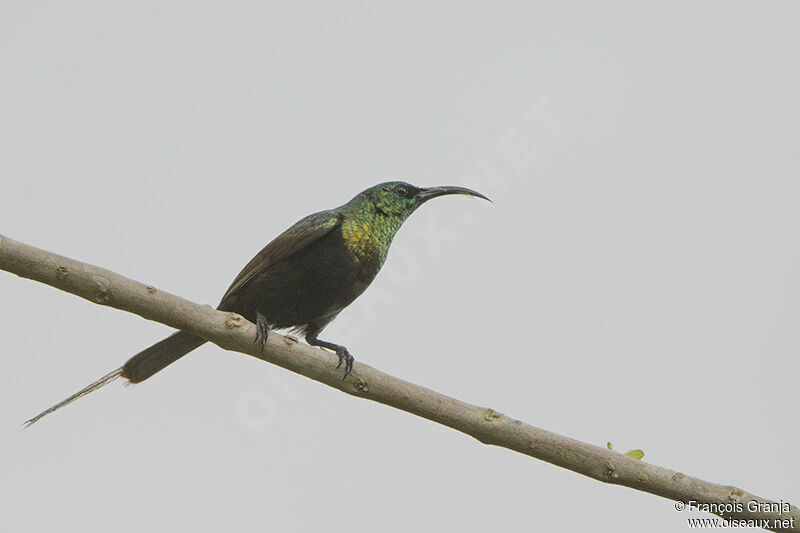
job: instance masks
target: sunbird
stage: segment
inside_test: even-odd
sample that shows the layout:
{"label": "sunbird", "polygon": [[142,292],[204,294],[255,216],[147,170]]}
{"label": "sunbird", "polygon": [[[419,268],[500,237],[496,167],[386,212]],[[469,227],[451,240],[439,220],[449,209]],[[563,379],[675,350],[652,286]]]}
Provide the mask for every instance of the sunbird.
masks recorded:
{"label": "sunbird", "polygon": [[[366,189],[342,206],[312,214],[300,220],[269,243],[248,263],[234,280],[222,298],[217,310],[238,313],[256,325],[255,342],[263,347],[271,329],[286,329],[302,334],[308,344],[333,351],[338,357],[337,369],[344,364],[344,380],[352,370],[354,358],[346,347],[321,339],[317,336],[346,307],[365,291],[383,266],[393,239],[405,220],[421,205],[431,199],[447,195],[465,195],[490,200],[482,194],[467,188],[452,186],[421,188],[401,181],[389,181]],[[202,337],[179,331],[133,356],[117,369],[27,421],[26,427],[52,412],[120,377],[131,383],[140,383],[206,342]]]}

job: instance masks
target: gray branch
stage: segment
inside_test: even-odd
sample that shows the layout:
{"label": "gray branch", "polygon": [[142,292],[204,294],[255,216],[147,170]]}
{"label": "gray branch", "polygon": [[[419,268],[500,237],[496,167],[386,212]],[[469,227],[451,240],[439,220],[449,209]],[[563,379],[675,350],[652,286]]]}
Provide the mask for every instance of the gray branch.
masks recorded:
{"label": "gray branch", "polygon": [[492,409],[475,406],[389,375],[357,361],[348,379],[342,380],[342,372],[335,370],[335,356],[323,350],[311,347],[284,336],[271,333],[262,354],[253,341],[256,327],[238,314],[217,311],[210,306],[197,304],[107,270],[35,248],[0,235],[0,268],[19,276],[41,282],[99,304],[123,310],[209,340],[224,349],[240,352],[277,365],[352,395],[394,407],[465,433],[483,443],[503,447],[550,463],[609,484],[621,485],[685,503],[696,502],[702,510],[711,510],[725,519],[746,520],[773,531],[800,531],[800,511],[795,505],[785,509],[778,503],[753,495],[733,486],[716,484],[628,457],[623,454],[552,433],[506,416]]}

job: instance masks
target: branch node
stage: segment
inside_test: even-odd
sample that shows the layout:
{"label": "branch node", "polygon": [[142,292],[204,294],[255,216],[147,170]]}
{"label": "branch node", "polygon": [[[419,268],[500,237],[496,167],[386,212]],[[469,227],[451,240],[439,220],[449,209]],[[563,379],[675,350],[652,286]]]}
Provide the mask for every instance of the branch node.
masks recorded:
{"label": "branch node", "polygon": [[158,290],[154,287],[149,285],[145,287],[146,291],[150,294],[154,294],[158,293]]}
{"label": "branch node", "polygon": [[484,419],[489,422],[499,421],[503,416],[502,414],[493,410],[494,409],[488,409],[484,410]]}
{"label": "branch node", "polygon": [[619,474],[616,471],[615,467],[611,464],[607,464],[604,469],[603,472],[603,476],[610,479],[611,480],[615,480],[619,478]]}
{"label": "branch node", "polygon": [[66,278],[69,273],[70,272],[68,267],[63,266],[59,266],[55,269],[56,271],[56,275],[57,279],[62,280]]}
{"label": "branch node", "polygon": [[736,487],[729,487],[728,499],[732,502],[739,502],[743,498],[744,494],[742,490]]}
{"label": "branch node", "polygon": [[225,326],[230,329],[237,329],[243,326],[248,323],[239,313],[228,313],[225,322]]}
{"label": "branch node", "polygon": [[96,291],[93,298],[96,303],[103,305],[111,305],[114,301],[114,296],[109,286],[109,282],[106,278],[99,276],[92,276],[92,281],[96,286]]}

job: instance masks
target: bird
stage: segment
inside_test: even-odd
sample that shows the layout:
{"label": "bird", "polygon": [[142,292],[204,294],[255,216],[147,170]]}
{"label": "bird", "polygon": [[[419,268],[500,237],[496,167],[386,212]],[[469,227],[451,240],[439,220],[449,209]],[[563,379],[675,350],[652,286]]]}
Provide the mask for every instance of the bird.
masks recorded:
{"label": "bird", "polygon": [[[341,206],[309,215],[295,223],[264,247],[239,273],[221,299],[218,310],[237,313],[256,325],[255,343],[260,344],[262,351],[271,330],[286,330],[302,334],[309,345],[333,351],[338,357],[337,369],[344,365],[344,380],[353,369],[354,357],[345,346],[320,339],[319,334],[345,308],[361,295],[372,282],[385,262],[392,241],[405,220],[423,204],[434,198],[450,195],[465,195],[492,201],[479,192],[459,186],[420,187],[401,181],[388,181],[366,189]],[[47,415],[121,377],[131,383],[141,383],[208,341],[200,337],[179,331],[127,359],[123,365],[69,397],[25,422],[23,426],[28,427]]]}

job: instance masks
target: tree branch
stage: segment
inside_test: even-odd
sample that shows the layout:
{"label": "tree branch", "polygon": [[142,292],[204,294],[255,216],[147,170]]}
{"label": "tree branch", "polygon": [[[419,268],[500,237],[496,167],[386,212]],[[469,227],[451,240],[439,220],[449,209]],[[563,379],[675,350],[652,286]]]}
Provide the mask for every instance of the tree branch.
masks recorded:
{"label": "tree branch", "polygon": [[240,352],[272,363],[357,397],[372,400],[411,413],[470,435],[483,443],[507,448],[573,471],[606,483],[624,486],[690,504],[719,506],[714,514],[729,519],[755,521],[756,525],[775,531],[800,531],[800,511],[796,506],[782,505],[748,493],[736,487],[716,484],[630,458],[622,454],[549,432],[508,417],[494,410],[475,406],[386,374],[357,361],[350,376],[344,381],[333,363],[335,359],[331,354],[277,334],[271,334],[262,354],[253,341],[256,327],[238,314],[217,311],[208,305],[200,305],[126,278],[113,272],[29,246],[0,235],[0,269],[50,285],[98,304],[113,307],[202,337],[225,349]]}

